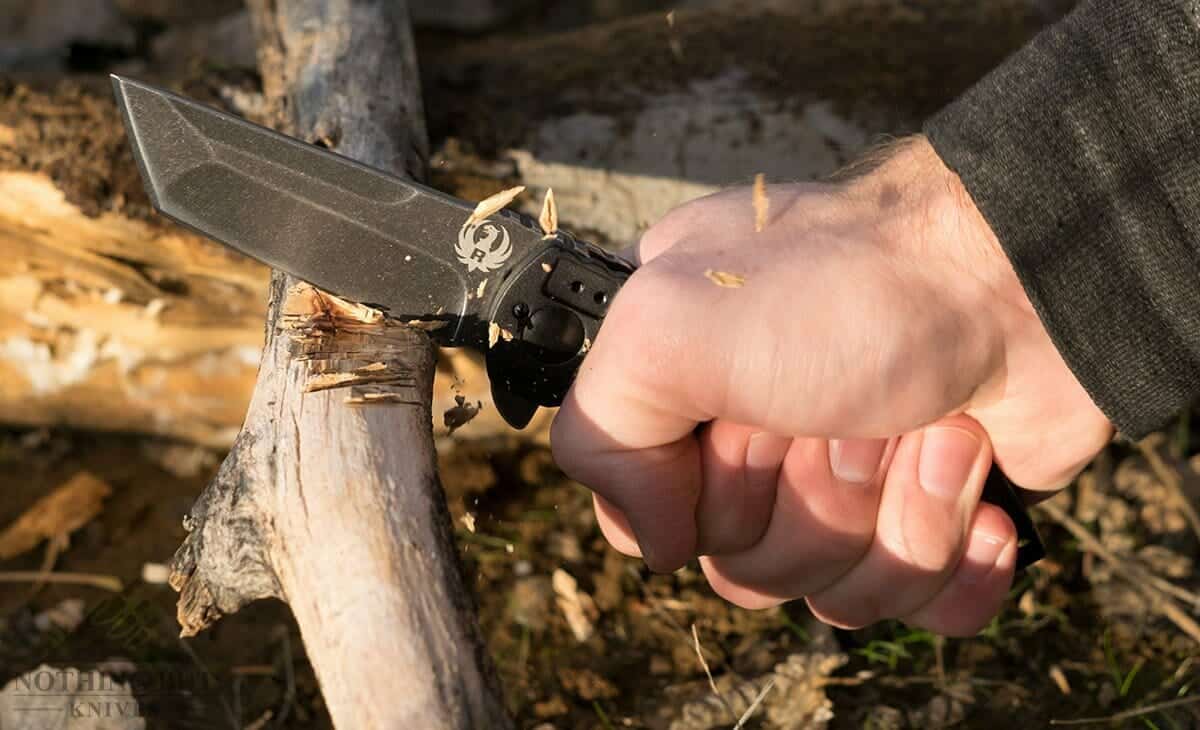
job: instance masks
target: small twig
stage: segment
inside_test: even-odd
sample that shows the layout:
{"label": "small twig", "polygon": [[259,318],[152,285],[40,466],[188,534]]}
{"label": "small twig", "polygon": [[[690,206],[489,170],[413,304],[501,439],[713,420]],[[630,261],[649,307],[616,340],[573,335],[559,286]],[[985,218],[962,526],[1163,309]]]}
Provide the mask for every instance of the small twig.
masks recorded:
{"label": "small twig", "polygon": [[1063,511],[1049,505],[1052,503],[1044,503],[1038,506],[1063,527],[1072,533],[1086,551],[1099,557],[1119,571],[1123,570],[1134,576],[1127,578],[1133,582],[1141,581],[1158,590],[1188,604],[1193,611],[1200,609],[1200,595],[1179,586],[1136,565],[1124,560],[1109,550],[1081,523]]}
{"label": "small twig", "polygon": [[116,576],[76,573],[46,573],[39,571],[5,571],[0,573],[0,583],[7,582],[35,582],[83,585],[91,586],[118,593],[123,590],[122,582]]}
{"label": "small twig", "polygon": [[1160,711],[1193,704],[1200,702],[1200,695],[1190,697],[1166,701],[1124,711],[1105,717],[1084,718],[1064,720],[1052,719],[1049,724],[1062,726],[1075,725],[1098,724],[1109,724],[1114,725],[1130,719]]}
{"label": "small twig", "polygon": [[760,691],[746,711],[738,721],[733,730],[741,730],[746,722],[755,712],[766,696],[775,685],[776,678],[772,677]]}
{"label": "small twig", "polygon": [[707,677],[711,690],[728,712],[730,716],[740,727],[741,723],[738,719],[737,714],[718,689],[708,664],[704,657],[698,635],[698,631],[695,623],[692,623],[691,630],[695,650],[700,663]]}
{"label": "small twig", "polygon": [[1147,438],[1138,442],[1137,447],[1147,461],[1158,478],[1167,488],[1174,500],[1182,510],[1195,535],[1200,539],[1200,515],[1192,502],[1183,491],[1182,480],[1178,471],[1168,466],[1154,447],[1158,440]]}
{"label": "small twig", "polygon": [[1145,572],[1131,566],[1102,545],[1097,538],[1080,523],[1051,502],[1044,502],[1037,507],[1066,529],[1078,540],[1084,549],[1097,555],[1107,563],[1120,575],[1139,589],[1153,607],[1174,623],[1181,630],[1198,643],[1200,643],[1200,625],[1175,603],[1157,583],[1162,579],[1152,580]]}

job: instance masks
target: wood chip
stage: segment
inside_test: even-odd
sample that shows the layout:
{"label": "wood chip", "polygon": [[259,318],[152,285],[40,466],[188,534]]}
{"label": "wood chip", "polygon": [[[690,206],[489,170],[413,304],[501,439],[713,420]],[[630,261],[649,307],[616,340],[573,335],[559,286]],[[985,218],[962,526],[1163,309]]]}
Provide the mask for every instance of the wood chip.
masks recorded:
{"label": "wood chip", "polygon": [[472,533],[476,533],[476,519],[474,515],[468,512],[461,517],[461,521],[467,530]]}
{"label": "wood chip", "polygon": [[753,187],[753,204],[755,215],[755,232],[762,232],[767,225],[769,212],[769,200],[766,190],[764,174],[760,173],[755,176]]}
{"label": "wood chip", "polygon": [[1062,669],[1057,665],[1052,665],[1049,670],[1049,675],[1055,683],[1063,695],[1071,695],[1071,687]]}
{"label": "wood chip", "polygon": [[488,345],[489,349],[493,348],[499,340],[501,328],[496,322],[489,322],[488,331]]}
{"label": "wood chip", "polygon": [[481,281],[476,291],[476,298],[482,298],[489,279],[485,279]]}
{"label": "wood chip", "polygon": [[467,225],[479,223],[508,205],[525,190],[525,186],[518,186],[497,193],[479,202],[467,221]]}
{"label": "wood chip", "polygon": [[554,236],[558,229],[558,212],[552,188],[547,188],[541,213],[539,217],[539,222],[546,237]]}
{"label": "wood chip", "polygon": [[408,405],[421,405],[421,402],[409,400],[399,393],[383,392],[367,392],[353,395],[347,398],[343,402],[347,405],[360,405],[385,404]]}
{"label": "wood chip", "polygon": [[410,320],[405,324],[409,327],[427,332],[431,332],[439,330],[448,325],[448,322],[444,320],[438,320],[434,321],[428,320]]}
{"label": "wood chip", "polygon": [[147,562],[142,565],[142,580],[149,584],[160,585],[164,585],[168,583],[171,571],[167,564]]}
{"label": "wood chip", "polygon": [[595,605],[590,596],[579,589],[575,578],[562,569],[556,569],[552,575],[552,586],[556,596],[556,602],[563,614],[576,640],[581,643],[586,641],[593,635],[594,629],[590,615],[597,615]]}
{"label": "wood chip", "polygon": [[547,262],[542,262],[541,267],[545,273],[549,273],[553,270],[553,266]]}
{"label": "wood chip", "polygon": [[87,524],[101,513],[104,500],[112,494],[111,486],[88,472],[80,472],[37,501],[0,534],[0,560],[5,560],[22,554],[32,549],[44,540],[64,540],[71,533]]}
{"label": "wood chip", "polygon": [[705,276],[718,286],[725,288],[741,288],[745,283],[745,277],[741,275],[717,270],[710,269],[705,271]]}

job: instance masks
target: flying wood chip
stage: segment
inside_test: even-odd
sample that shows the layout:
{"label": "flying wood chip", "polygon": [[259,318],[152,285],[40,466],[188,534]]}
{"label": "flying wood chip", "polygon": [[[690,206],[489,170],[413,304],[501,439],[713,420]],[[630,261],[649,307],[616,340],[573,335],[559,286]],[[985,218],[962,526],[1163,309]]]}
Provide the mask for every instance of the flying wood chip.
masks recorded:
{"label": "flying wood chip", "polygon": [[768,221],[769,207],[769,199],[766,192],[765,181],[765,177],[761,172],[755,176],[752,195],[755,218],[755,232],[762,232],[765,228]]}
{"label": "flying wood chip", "polygon": [[745,283],[745,277],[742,275],[716,270],[709,269],[705,271],[705,276],[716,285],[725,288],[741,288]]}
{"label": "flying wood chip", "polygon": [[557,232],[558,226],[558,212],[552,188],[547,188],[542,210],[539,218],[539,222],[546,236],[552,236]]}
{"label": "flying wood chip", "polygon": [[481,222],[490,216],[508,205],[525,190],[525,186],[517,186],[492,195],[480,202],[467,220],[468,225]]}

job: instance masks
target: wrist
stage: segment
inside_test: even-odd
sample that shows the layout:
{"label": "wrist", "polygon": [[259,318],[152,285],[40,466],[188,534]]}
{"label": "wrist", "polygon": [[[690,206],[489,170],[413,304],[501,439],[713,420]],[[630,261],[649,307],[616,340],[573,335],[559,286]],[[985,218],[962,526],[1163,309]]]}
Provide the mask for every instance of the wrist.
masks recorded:
{"label": "wrist", "polygon": [[912,136],[891,147],[872,172],[853,184],[882,213],[881,222],[895,266],[909,269],[914,295],[936,302],[943,315],[953,322],[953,337],[925,345],[956,350],[957,374],[970,380],[973,403],[981,393],[991,392],[993,383],[1003,385],[1008,349],[1037,337],[1042,325],[1000,243],[957,174],[949,169],[924,136]]}

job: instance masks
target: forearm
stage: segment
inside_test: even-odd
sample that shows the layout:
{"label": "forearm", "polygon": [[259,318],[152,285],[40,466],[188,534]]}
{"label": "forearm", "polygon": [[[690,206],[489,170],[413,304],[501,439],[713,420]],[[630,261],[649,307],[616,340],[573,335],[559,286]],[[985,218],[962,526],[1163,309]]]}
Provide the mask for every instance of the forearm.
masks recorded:
{"label": "forearm", "polygon": [[1200,133],[1200,4],[1194,0],[1091,0],[1028,46],[928,124],[925,131],[940,156],[960,177],[997,236],[1059,351],[1097,404],[1126,435],[1137,436],[1153,429],[1200,394]]}

